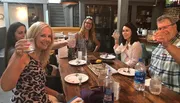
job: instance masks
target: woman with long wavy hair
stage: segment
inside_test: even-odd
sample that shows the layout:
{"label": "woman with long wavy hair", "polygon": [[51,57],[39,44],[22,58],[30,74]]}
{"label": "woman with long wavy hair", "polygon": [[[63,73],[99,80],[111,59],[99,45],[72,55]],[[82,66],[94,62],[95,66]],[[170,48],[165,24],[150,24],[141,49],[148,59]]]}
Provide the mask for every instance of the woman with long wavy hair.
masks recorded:
{"label": "woman with long wavy hair", "polygon": [[91,52],[96,52],[98,51],[100,46],[100,42],[98,41],[96,37],[95,26],[94,22],[92,17],[88,16],[84,19],[84,20],[82,24],[82,26],[79,32],[77,33],[79,34],[75,36],[77,36],[77,41],[83,39],[85,40],[87,44],[86,43],[87,47],[87,50]]}

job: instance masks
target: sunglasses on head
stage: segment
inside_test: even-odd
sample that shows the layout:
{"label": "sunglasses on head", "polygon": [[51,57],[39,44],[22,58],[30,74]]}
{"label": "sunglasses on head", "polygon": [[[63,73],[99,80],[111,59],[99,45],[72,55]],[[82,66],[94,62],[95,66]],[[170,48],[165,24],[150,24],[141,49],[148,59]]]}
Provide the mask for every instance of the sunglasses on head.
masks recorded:
{"label": "sunglasses on head", "polygon": [[86,19],[93,19],[93,17],[91,16],[86,16]]}

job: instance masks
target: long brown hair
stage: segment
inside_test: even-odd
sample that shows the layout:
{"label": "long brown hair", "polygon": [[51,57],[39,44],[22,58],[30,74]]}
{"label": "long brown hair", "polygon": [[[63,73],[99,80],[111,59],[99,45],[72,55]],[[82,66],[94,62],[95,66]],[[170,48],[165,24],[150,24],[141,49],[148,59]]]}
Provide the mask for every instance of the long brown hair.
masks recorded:
{"label": "long brown hair", "polygon": [[92,21],[92,27],[89,31],[89,39],[92,41],[94,41],[94,38],[96,38],[95,35],[95,25],[92,17],[88,16],[87,15],[86,20],[85,18],[82,24],[81,28],[79,32],[79,33],[84,39],[85,33],[85,24],[88,19]]}
{"label": "long brown hair", "polygon": [[6,41],[5,54],[5,67],[6,67],[9,61],[9,57],[10,57],[12,56],[7,53],[9,53],[9,49],[12,47],[13,49],[15,46],[15,44],[17,41],[15,37],[15,33],[18,28],[22,26],[24,26],[25,28],[25,33],[26,31],[26,26],[22,23],[20,22],[16,22],[12,24],[11,24],[9,28],[8,29],[6,37]]}
{"label": "long brown hair", "polygon": [[[132,32],[131,37],[130,43],[132,46],[133,43],[139,41],[138,35],[137,34],[137,30],[136,26],[132,23],[131,22],[127,22],[126,25],[125,23],[123,27],[125,26],[129,28],[130,30],[131,28],[131,34]],[[119,35],[121,35],[120,38],[123,45],[125,45],[127,40],[126,41],[122,35],[122,33]],[[124,28],[122,28],[122,29],[123,29]]]}

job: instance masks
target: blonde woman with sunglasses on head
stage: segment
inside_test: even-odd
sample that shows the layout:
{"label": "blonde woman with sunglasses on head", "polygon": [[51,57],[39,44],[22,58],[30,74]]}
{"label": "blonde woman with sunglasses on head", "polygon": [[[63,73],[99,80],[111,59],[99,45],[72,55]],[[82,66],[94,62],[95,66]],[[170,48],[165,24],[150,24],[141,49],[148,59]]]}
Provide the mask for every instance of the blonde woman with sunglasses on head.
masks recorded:
{"label": "blonde woman with sunglasses on head", "polygon": [[100,46],[100,42],[97,40],[95,30],[95,25],[92,17],[91,16],[87,16],[86,19],[85,18],[82,24],[82,26],[80,30],[76,36],[77,40],[85,39],[83,40],[85,40],[87,44],[86,43],[87,47],[87,50],[91,52],[96,52],[98,51]]}

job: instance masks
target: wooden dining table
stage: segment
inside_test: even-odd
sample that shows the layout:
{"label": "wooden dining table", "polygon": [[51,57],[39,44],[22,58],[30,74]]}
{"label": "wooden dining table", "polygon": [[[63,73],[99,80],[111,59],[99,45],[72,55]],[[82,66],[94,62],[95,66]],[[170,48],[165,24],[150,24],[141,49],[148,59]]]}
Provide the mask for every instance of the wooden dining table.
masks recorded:
{"label": "wooden dining table", "polygon": [[[68,101],[72,99],[73,97],[78,96],[80,97],[80,91],[85,88],[86,88],[90,89],[91,87],[98,86],[98,79],[97,75],[94,74],[88,66],[88,64],[83,65],[79,66],[74,66],[69,64],[68,62],[69,62],[68,58],[63,58],[59,59],[59,68],[62,84],[65,96],[66,96],[66,101]],[[118,73],[114,74],[112,76],[115,81],[120,83],[120,87],[119,100],[114,102],[115,103],[180,103],[180,94],[177,93],[168,89],[167,87],[163,86],[162,85],[162,90],[160,94],[161,95],[155,95],[151,94],[147,86],[146,85],[145,90],[144,92],[136,91],[134,88],[133,81],[134,83],[134,77],[132,76],[125,76]],[[76,84],[72,84],[65,81],[64,78],[68,75],[73,73],[83,73],[87,75],[88,75],[89,79],[85,82],[80,85]],[[124,63],[117,59],[114,59],[112,64],[109,65],[113,67],[113,68],[117,70],[120,68],[127,67]],[[92,59],[98,59],[100,54],[101,53],[88,53],[88,57],[96,57]],[[91,59],[93,58],[89,58],[87,59]]]}

